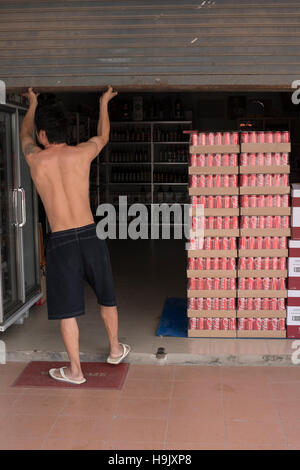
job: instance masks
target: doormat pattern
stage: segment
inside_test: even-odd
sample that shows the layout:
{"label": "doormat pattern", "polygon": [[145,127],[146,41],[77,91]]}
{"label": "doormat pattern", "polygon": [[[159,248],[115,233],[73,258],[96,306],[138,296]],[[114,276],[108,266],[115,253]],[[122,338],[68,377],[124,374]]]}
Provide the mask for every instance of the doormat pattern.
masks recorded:
{"label": "doormat pattern", "polygon": [[188,336],[188,318],[186,313],[187,311],[187,299],[183,298],[167,298],[165,302],[160,321],[156,334],[158,336],[186,337]]}
{"label": "doormat pattern", "polygon": [[108,389],[121,389],[123,385],[127,375],[129,367],[128,363],[122,363],[118,365],[113,365],[105,363],[89,362],[85,362],[81,363],[84,376],[88,380],[83,384],[79,385],[66,383],[54,380],[50,377],[48,373],[51,368],[59,368],[70,364],[67,362],[59,362],[33,361],[28,364],[13,384],[14,387],[46,387],[57,388]]}

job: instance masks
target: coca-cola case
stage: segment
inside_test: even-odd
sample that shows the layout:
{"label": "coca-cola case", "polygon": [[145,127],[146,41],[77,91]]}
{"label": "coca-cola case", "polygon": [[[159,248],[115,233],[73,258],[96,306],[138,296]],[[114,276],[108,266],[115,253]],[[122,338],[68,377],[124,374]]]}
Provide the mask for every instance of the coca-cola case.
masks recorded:
{"label": "coca-cola case", "polygon": [[300,184],[292,184],[291,195],[291,225],[292,229],[291,230],[291,235],[293,240],[300,240]]}
{"label": "coca-cola case", "polygon": [[289,240],[289,247],[288,270],[288,290],[300,290],[300,241],[294,240]]}
{"label": "coca-cola case", "polygon": [[294,290],[288,291],[287,308],[287,338],[300,338],[300,290]]}

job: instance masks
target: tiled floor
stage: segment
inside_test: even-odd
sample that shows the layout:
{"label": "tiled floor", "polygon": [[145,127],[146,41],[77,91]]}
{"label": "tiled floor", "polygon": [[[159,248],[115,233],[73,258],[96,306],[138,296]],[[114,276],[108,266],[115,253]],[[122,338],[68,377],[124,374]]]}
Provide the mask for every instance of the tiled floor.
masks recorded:
{"label": "tiled floor", "polygon": [[263,367],[173,366],[131,365],[127,379],[121,391],[27,388],[14,388],[10,386],[25,365],[21,363],[0,364],[0,449],[188,449],[300,449],[300,367]]}

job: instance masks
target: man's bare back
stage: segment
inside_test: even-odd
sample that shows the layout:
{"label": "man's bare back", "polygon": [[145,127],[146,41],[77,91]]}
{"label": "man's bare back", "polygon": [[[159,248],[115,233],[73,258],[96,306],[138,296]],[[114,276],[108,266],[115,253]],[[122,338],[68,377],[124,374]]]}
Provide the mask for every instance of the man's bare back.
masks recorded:
{"label": "man's bare back", "polygon": [[30,167],[31,175],[45,208],[52,232],[83,226],[94,222],[93,216],[90,208],[89,193],[89,179],[91,159],[86,157],[85,152],[82,151],[79,146],[69,146],[65,144],[54,144],[45,149],[27,156],[27,161]]}
{"label": "man's bare back", "polygon": [[[64,141],[66,137],[59,132],[63,128],[50,115],[49,136],[52,131],[52,139],[48,138],[47,131],[49,122],[45,116],[40,126],[46,125],[37,130],[37,137],[44,150],[40,149],[35,143],[33,138],[34,122],[34,117],[38,103],[37,96],[30,87],[27,94],[30,104],[29,108],[23,121],[20,135],[24,154],[31,171],[31,175],[44,206],[52,232],[71,229],[84,226],[94,222],[89,199],[89,182],[90,166],[93,159],[98,155],[109,140],[110,125],[107,106],[109,101],[118,93],[109,86],[107,90],[100,98],[100,114],[97,129],[97,135],[87,141],[76,146],[69,146]],[[57,140],[53,136],[53,125],[56,130]],[[56,116],[60,117],[59,111]],[[66,124],[63,119],[61,123]]]}

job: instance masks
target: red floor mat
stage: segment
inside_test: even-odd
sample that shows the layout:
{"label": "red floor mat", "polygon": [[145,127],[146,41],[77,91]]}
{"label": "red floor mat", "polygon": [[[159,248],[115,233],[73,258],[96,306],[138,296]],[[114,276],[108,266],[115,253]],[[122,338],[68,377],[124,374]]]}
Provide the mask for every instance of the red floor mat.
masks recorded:
{"label": "red floor mat", "polygon": [[79,385],[66,383],[54,380],[48,374],[49,369],[62,367],[69,364],[66,362],[57,362],[35,361],[28,364],[13,384],[13,386],[34,387],[78,388],[109,389],[121,389],[127,375],[129,364],[125,363],[122,363],[118,365],[111,365],[106,363],[86,362],[82,362],[82,368],[84,375],[87,380],[84,384]]}

